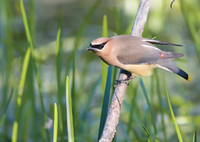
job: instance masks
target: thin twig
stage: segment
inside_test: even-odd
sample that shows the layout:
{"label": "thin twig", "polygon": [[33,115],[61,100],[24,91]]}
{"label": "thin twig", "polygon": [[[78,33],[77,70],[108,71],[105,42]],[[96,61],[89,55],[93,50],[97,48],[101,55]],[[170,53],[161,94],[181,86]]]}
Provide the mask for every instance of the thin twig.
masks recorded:
{"label": "thin twig", "polygon": [[170,5],[171,10],[173,11],[173,10],[172,6],[175,1],[176,0],[172,0],[171,4]]}
{"label": "thin twig", "polygon": [[[128,81],[125,83],[116,84],[115,86],[115,90],[113,94],[113,95],[109,109],[105,125],[103,130],[102,135],[99,141],[100,142],[111,142],[113,138],[116,131],[116,127],[118,123],[120,115],[120,111],[124,97],[126,93],[127,85],[129,81]],[[136,17],[132,30],[131,35],[133,36],[137,36],[142,37],[142,33],[147,19],[147,17],[151,3],[152,0],[141,0],[140,3],[137,13]],[[123,70],[121,70],[119,75],[118,80],[124,80],[131,76],[131,74],[130,73]]]}

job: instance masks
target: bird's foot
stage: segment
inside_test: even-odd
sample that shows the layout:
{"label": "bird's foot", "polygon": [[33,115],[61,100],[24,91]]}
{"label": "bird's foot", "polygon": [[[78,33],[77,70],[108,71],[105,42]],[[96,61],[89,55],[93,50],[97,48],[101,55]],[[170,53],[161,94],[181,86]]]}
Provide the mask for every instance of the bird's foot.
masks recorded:
{"label": "bird's foot", "polygon": [[117,83],[115,84],[119,84],[123,83],[127,85],[128,87],[129,83],[126,81],[130,81],[127,79],[123,79],[125,80],[116,80]]}
{"label": "bird's foot", "polygon": [[116,80],[117,83],[114,85],[114,88],[119,84],[123,83],[127,85],[128,86],[129,85],[128,81],[129,81],[135,77],[131,76],[127,78],[122,80]]}

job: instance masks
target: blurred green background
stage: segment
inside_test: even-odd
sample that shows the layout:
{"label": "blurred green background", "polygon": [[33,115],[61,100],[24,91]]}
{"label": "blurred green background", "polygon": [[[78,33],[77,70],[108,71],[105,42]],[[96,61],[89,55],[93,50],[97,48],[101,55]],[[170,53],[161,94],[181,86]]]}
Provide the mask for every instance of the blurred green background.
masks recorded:
{"label": "blurred green background", "polygon": [[[10,141],[15,138],[19,141],[52,141],[53,135],[53,104],[58,103],[58,141],[68,141],[67,128],[65,88],[65,77],[69,76],[71,91],[75,141],[97,141],[104,94],[105,85],[107,74],[107,66],[103,65],[100,59],[91,52],[85,50],[94,39],[102,36],[102,26],[104,14],[107,16],[107,36],[110,37],[119,34],[130,34],[139,3],[139,0],[105,0],[101,1],[81,0],[23,0],[30,32],[29,38],[25,29],[19,0],[1,0],[0,3],[0,141]],[[183,53],[185,57],[175,60],[175,64],[187,72],[191,77],[192,81],[188,82],[176,75],[156,68],[153,76],[147,77],[142,77],[152,109],[158,134],[159,141],[165,141],[176,142],[178,139],[170,113],[166,97],[163,76],[165,76],[166,84],[174,113],[184,141],[192,141],[194,131],[197,130],[197,137],[200,135],[199,131],[200,123],[200,64],[200,0],[194,0],[186,1],[180,0],[176,0],[173,5],[174,12],[170,8],[171,0],[153,0],[151,6],[147,22],[144,29],[143,37],[152,38],[159,40],[183,45],[183,47],[175,47],[159,46],[162,50]],[[146,127],[152,138],[155,142],[155,137],[151,114],[140,86],[136,78],[129,85],[121,110],[120,119],[115,137],[113,141],[148,141],[144,130],[142,124]],[[112,83],[108,94],[112,95],[114,81],[118,75],[119,69],[113,68]],[[14,121],[18,121],[18,127],[16,127],[17,137],[13,135],[13,129]],[[27,73],[22,72],[25,68],[22,64],[27,60]],[[30,55],[30,61],[25,58],[25,54]],[[57,35],[59,28],[61,30],[60,39]],[[24,85],[23,80],[20,76],[24,76]],[[56,38],[59,42],[56,46]]]}

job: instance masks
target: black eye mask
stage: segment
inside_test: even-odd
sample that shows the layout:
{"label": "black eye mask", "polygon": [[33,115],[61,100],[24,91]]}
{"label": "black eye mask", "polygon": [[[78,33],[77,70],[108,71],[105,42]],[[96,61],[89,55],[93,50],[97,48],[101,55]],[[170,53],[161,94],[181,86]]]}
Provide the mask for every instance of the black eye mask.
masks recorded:
{"label": "black eye mask", "polygon": [[92,48],[101,49],[99,50],[103,49],[103,48],[107,42],[105,42],[100,44],[94,45],[90,44],[90,45]]}

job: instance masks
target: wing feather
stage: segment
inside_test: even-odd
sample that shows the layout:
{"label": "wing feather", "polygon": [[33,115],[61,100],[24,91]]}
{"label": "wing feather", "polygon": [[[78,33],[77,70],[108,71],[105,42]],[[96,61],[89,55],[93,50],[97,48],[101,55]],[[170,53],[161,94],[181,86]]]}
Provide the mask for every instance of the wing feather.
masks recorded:
{"label": "wing feather", "polygon": [[[152,44],[153,43],[157,44],[172,45],[177,46],[181,46],[181,45],[169,43],[167,43],[151,39],[142,38],[138,37],[135,37],[127,35],[123,35],[119,36],[115,36],[111,41],[113,45],[113,46],[117,47],[115,53],[119,62],[123,63],[124,64],[155,64],[160,63],[171,60],[177,58],[179,58],[183,56],[183,54],[178,53],[168,52],[162,51]],[[123,42],[119,42],[122,41],[123,39]]]}
{"label": "wing feather", "polygon": [[151,39],[143,38],[143,42],[144,41],[154,44],[166,45],[179,46],[184,46],[182,45],[176,44],[164,42],[157,40]]}
{"label": "wing feather", "polygon": [[[168,52],[162,51],[151,44],[146,42],[144,43],[145,42],[141,43],[140,42],[140,47],[136,48],[135,45],[129,46],[127,48],[123,48],[124,50],[124,51],[120,51],[117,57],[120,62],[124,64],[155,64],[160,63],[174,59],[179,58],[185,55],[178,53]],[[125,50],[127,52],[124,52]]]}

